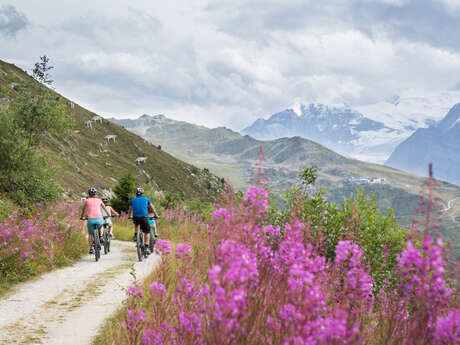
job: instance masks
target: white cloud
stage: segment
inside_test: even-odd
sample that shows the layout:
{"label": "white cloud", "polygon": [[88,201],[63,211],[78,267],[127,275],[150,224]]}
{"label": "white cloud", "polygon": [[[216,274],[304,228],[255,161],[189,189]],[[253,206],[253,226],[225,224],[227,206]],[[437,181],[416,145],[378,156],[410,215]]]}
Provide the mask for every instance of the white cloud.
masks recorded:
{"label": "white cloud", "polygon": [[438,1],[446,6],[451,10],[458,11],[456,10],[460,10],[460,1],[458,0],[436,0]]}
{"label": "white cloud", "polygon": [[295,0],[290,1],[278,0],[259,1],[239,0],[173,0],[160,4],[145,0],[133,2],[124,1],[54,0],[43,3],[15,0],[15,9],[26,17],[29,25],[13,40],[0,36],[3,58],[29,69],[38,57],[46,53],[54,60],[56,89],[91,109],[107,116],[138,116],[144,113],[162,113],[183,120],[187,119],[214,126],[219,124],[241,129],[259,116],[276,112],[295,102],[310,102],[319,101],[360,105],[381,100],[408,89],[424,92],[440,92],[459,84],[460,57],[458,32],[460,15],[447,10],[448,0],[442,0],[446,5],[434,7],[432,0],[334,0],[326,2]]}

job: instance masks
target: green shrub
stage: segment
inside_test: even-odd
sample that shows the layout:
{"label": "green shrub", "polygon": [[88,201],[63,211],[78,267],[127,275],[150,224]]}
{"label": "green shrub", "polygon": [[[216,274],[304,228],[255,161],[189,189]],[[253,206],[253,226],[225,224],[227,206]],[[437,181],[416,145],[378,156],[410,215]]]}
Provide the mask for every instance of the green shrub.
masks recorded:
{"label": "green shrub", "polygon": [[57,171],[38,151],[45,135],[57,134],[62,137],[67,135],[73,126],[73,118],[66,113],[66,108],[60,97],[56,97],[48,87],[52,82],[48,73],[53,67],[49,66],[49,59],[44,55],[35,66],[33,73],[34,81],[26,83],[20,90],[21,94],[8,106],[0,107],[0,192],[7,193],[8,197],[16,202],[21,206],[29,207],[39,202],[48,203],[58,199],[62,192],[58,184],[54,182]]}
{"label": "green shrub", "polygon": [[54,179],[58,170],[51,164],[35,149],[29,147],[23,137],[20,130],[15,127],[15,125],[11,119],[12,115],[5,110],[0,112],[0,189],[7,194],[9,198],[13,200],[23,207],[29,207],[39,202],[48,203],[58,199],[62,192],[61,189]]}
{"label": "green shrub", "polygon": [[185,200],[183,204],[186,211],[191,214],[201,217],[203,219],[207,219],[212,212],[213,212],[215,208],[213,203],[209,202],[204,202],[200,200],[197,198],[193,198]]}
{"label": "green shrub", "polygon": [[309,225],[312,235],[323,254],[329,260],[333,260],[335,256],[335,249],[339,241],[347,239],[359,244],[366,255],[368,263],[371,269],[371,274],[375,282],[374,292],[379,290],[384,280],[394,283],[393,269],[396,263],[396,255],[402,251],[406,238],[406,230],[398,225],[391,208],[386,216],[381,216],[374,196],[368,198],[360,188],[356,194],[351,194],[349,198],[345,200],[341,206],[334,203],[329,203],[323,196],[323,190],[311,196],[300,192],[296,187],[287,192],[285,197],[288,207],[284,210],[280,210],[272,201],[269,213],[269,223],[282,226],[289,221],[289,216],[294,214],[305,223]]}

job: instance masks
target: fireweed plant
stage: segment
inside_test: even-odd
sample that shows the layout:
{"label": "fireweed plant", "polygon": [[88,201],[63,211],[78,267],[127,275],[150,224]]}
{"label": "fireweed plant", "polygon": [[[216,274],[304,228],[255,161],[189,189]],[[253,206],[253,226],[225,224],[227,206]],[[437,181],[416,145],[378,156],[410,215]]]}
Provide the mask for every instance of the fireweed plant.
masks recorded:
{"label": "fireweed plant", "polygon": [[26,209],[23,213],[16,211],[9,217],[0,222],[0,292],[9,285],[26,279],[32,276],[51,269],[56,266],[68,265],[80,257],[86,251],[87,247],[82,225],[78,220],[78,205],[64,204],[56,204],[49,208],[39,207],[32,211]]}
{"label": "fireweed plant", "polygon": [[144,287],[135,285],[129,288],[126,309],[119,317],[119,322],[105,338],[107,344],[194,344],[296,344],[460,344],[460,313],[457,282],[448,284],[443,241],[425,231],[417,241],[409,239],[397,257],[393,274],[397,279],[395,285],[385,281],[382,288],[375,293],[369,258],[359,245],[359,238],[339,239],[335,247],[333,259],[327,259],[317,233],[293,214],[282,227],[267,224],[268,208],[266,189],[250,186],[241,202],[236,202],[232,196],[216,207],[210,224],[169,210],[163,215],[162,237],[171,239],[159,241],[157,249],[161,254],[161,264]]}

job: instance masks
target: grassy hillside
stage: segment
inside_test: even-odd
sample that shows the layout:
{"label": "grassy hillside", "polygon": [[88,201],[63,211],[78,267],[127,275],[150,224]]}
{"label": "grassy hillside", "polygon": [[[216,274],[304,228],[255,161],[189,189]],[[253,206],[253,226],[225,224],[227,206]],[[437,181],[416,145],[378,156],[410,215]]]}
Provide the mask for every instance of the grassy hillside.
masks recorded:
{"label": "grassy hillside", "polygon": [[[240,185],[247,178],[248,170],[256,160],[260,144],[264,148],[265,160],[265,165],[269,169],[267,173],[273,178],[272,184],[276,185],[276,174],[279,173],[284,178],[297,180],[298,170],[313,164],[318,166],[320,175],[320,182],[325,186],[342,186],[346,177],[380,177],[386,179],[386,185],[397,189],[401,189],[411,194],[418,194],[420,184],[424,181],[422,177],[385,166],[346,158],[312,141],[299,137],[285,138],[269,141],[261,141],[245,136],[223,127],[211,129],[185,122],[168,119],[162,115],[152,116],[145,115],[135,120],[126,120],[110,119],[113,121],[142,136],[156,145],[161,145],[164,150],[182,159],[195,164],[203,165],[210,163],[211,169],[216,169],[216,166],[223,166],[230,165],[239,167],[239,175],[233,171],[232,175],[238,175],[243,181],[232,180]],[[460,187],[443,182],[442,191],[446,199],[460,196]]]}
{"label": "grassy hillside", "polygon": [[[414,209],[419,199],[420,187],[425,178],[382,165],[367,163],[344,157],[312,141],[298,137],[280,139],[269,141],[260,141],[225,128],[210,129],[184,122],[169,119],[162,115],[152,116],[145,115],[135,120],[112,120],[139,134],[156,145],[161,145],[163,149],[184,160],[202,167],[207,167],[212,171],[229,178],[237,188],[242,189],[251,174],[252,166],[256,162],[259,146],[263,146],[265,157],[266,175],[273,191],[281,193],[298,182],[298,170],[313,165],[318,166],[318,187],[326,189],[328,198],[332,201],[339,202],[358,190],[359,184],[346,184],[346,178],[373,177],[386,179],[384,184],[365,186],[365,192],[369,194],[374,193],[382,212],[386,212],[390,207],[395,209],[395,214],[401,225],[410,225]],[[442,230],[452,241],[456,250],[460,255],[460,239],[457,234],[460,227],[460,218],[455,219],[455,215],[460,213],[460,198],[454,202],[443,222]],[[448,201],[460,196],[460,187],[442,182],[441,196],[447,208]]]}
{"label": "grassy hillside", "polygon": [[[77,198],[91,186],[95,186],[100,189],[109,189],[113,187],[121,176],[129,172],[133,174],[138,184],[151,182],[161,190],[181,194],[187,197],[198,197],[203,200],[214,200],[222,189],[222,182],[220,178],[208,172],[181,161],[160,149],[133,133],[126,130],[122,127],[104,119],[92,123],[90,129],[84,124],[98,115],[83,108],[67,99],[63,98],[67,104],[68,112],[75,118],[75,127],[70,137],[66,139],[56,136],[47,137],[41,149],[49,159],[50,164],[55,164],[60,166],[59,182],[64,188],[68,197]],[[21,88],[30,77],[27,73],[13,65],[0,60],[0,106],[5,106],[12,100],[19,95]],[[136,164],[137,157],[146,157],[145,163]],[[104,138],[109,135],[116,135],[115,142]],[[57,94],[56,97],[63,97]]]}

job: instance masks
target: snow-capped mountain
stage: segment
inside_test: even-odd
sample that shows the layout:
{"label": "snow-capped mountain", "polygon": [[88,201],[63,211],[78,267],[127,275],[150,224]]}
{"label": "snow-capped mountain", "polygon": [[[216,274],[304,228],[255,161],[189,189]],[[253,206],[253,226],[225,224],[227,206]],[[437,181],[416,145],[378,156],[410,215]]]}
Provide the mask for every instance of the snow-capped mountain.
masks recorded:
{"label": "snow-capped mountain", "polygon": [[452,105],[460,101],[460,94],[456,92],[446,92],[433,95],[427,95],[421,96],[406,94],[402,96],[395,96],[390,99],[373,104],[351,108],[347,106],[331,106],[320,104],[297,105],[275,114],[266,119],[260,118],[251,125],[240,132],[243,134],[247,134],[258,139],[268,140],[283,137],[301,136],[319,143],[344,155],[371,162],[382,163],[386,161],[398,144],[406,139],[419,128],[425,128],[439,121]]}
{"label": "snow-capped mountain", "polygon": [[268,120],[259,119],[250,126],[243,130],[241,134],[247,134],[258,139],[269,140],[284,137],[300,136],[317,142],[333,150],[343,154],[348,154],[354,150],[357,142],[359,141],[361,132],[374,132],[391,130],[381,122],[372,120],[363,116],[362,114],[348,107],[331,107],[320,104],[300,105],[300,114],[292,109],[287,109],[273,115]]}
{"label": "snow-capped mountain", "polygon": [[442,120],[426,128],[421,128],[416,131],[407,139],[396,147],[386,164],[393,167],[422,175],[427,175],[427,167],[430,162],[434,164],[435,177],[460,185],[460,102],[452,108]]}

